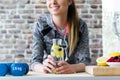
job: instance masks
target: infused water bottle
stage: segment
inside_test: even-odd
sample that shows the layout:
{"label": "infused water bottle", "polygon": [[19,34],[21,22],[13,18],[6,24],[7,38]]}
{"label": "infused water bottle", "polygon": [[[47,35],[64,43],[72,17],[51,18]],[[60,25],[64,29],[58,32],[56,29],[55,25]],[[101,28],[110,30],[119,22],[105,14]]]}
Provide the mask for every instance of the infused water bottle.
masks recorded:
{"label": "infused water bottle", "polygon": [[55,61],[60,61],[65,59],[63,59],[64,57],[64,50],[62,46],[61,48],[62,40],[63,39],[53,39],[53,44],[51,48],[51,54],[53,57]]}
{"label": "infused water bottle", "polygon": [[[64,59],[64,50],[62,46],[61,48],[62,40],[63,39],[53,39],[53,44],[51,48],[51,54],[53,58],[56,63],[59,61],[65,60]],[[52,73],[56,73],[56,71],[54,69]],[[57,65],[56,67],[58,67]]]}

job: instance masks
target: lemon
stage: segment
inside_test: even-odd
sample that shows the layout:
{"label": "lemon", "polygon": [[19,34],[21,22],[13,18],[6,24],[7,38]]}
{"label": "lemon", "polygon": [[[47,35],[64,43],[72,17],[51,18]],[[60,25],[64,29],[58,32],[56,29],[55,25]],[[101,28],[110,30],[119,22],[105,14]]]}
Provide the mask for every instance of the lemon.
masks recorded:
{"label": "lemon", "polygon": [[64,48],[60,47],[57,53],[56,57],[61,58],[63,57],[64,53],[63,49]]}
{"label": "lemon", "polygon": [[98,58],[97,59],[96,61],[98,66],[107,66],[106,60],[107,62],[108,58],[103,56]]}
{"label": "lemon", "polygon": [[62,58],[64,55],[64,49],[58,45],[53,45],[51,48],[51,54],[53,57]]}
{"label": "lemon", "polygon": [[56,57],[58,52],[57,49],[58,51],[59,45],[53,45],[51,48],[51,55],[54,57]]}
{"label": "lemon", "polygon": [[120,52],[113,52],[108,55],[111,57],[120,56]]}

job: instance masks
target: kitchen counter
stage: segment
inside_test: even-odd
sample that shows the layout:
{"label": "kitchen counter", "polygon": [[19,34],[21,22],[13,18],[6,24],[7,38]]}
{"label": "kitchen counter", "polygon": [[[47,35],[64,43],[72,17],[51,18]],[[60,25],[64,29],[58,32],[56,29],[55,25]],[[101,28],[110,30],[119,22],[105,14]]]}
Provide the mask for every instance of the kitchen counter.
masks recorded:
{"label": "kitchen counter", "polygon": [[14,76],[8,75],[1,77],[0,76],[0,80],[120,80],[120,76],[94,76],[85,72],[72,74],[44,74],[33,72],[30,71],[27,75],[23,76]]}

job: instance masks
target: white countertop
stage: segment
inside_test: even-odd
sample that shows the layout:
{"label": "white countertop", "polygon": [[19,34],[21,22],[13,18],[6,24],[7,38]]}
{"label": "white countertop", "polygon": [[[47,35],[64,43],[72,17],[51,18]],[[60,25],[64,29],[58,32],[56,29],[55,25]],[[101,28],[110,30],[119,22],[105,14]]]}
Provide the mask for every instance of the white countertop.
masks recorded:
{"label": "white countertop", "polygon": [[94,76],[84,72],[83,73],[69,74],[44,74],[32,72],[29,72],[27,75],[23,76],[14,76],[8,75],[1,77],[0,76],[0,80],[120,80],[120,76]]}

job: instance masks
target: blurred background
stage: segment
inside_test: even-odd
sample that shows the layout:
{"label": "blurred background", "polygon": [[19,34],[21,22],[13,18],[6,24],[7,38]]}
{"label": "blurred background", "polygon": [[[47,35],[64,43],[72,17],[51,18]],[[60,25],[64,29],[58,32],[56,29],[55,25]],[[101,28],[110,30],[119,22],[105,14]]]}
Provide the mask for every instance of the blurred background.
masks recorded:
{"label": "blurred background", "polygon": [[[27,62],[29,65],[30,61],[32,52],[32,36],[33,26],[35,19],[39,16],[43,14],[48,13],[48,11],[46,7],[46,3],[45,0],[0,0],[0,62]],[[80,17],[84,20],[85,20],[88,26],[89,32],[89,41],[90,51],[92,62],[91,64],[95,65],[96,63],[96,58],[103,55],[102,44],[102,7],[101,0],[75,0],[78,12]]]}

